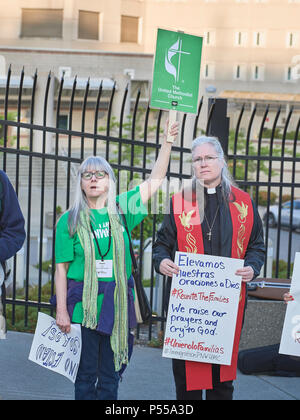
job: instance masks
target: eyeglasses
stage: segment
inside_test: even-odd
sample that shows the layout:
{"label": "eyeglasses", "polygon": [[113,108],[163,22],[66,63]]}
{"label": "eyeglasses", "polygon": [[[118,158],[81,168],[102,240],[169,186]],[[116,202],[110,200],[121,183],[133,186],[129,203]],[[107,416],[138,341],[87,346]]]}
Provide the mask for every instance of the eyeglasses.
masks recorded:
{"label": "eyeglasses", "polygon": [[106,176],[106,172],[104,171],[100,171],[90,172],[86,171],[81,174],[82,179],[87,180],[91,180],[95,174],[96,179],[102,179]]}
{"label": "eyeglasses", "polygon": [[205,163],[209,165],[212,164],[215,159],[218,159],[218,156],[206,156],[202,157],[199,157],[194,160],[193,161],[194,164],[203,164]]}

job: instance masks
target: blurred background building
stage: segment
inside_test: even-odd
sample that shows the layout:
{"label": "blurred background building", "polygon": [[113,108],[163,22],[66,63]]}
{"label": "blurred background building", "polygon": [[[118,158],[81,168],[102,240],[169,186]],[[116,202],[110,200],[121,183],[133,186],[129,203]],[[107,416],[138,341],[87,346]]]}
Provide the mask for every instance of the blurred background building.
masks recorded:
{"label": "blurred background building", "polygon": [[[58,82],[64,74],[63,107],[68,108],[68,100],[75,76],[77,76],[77,90],[81,91],[81,101],[90,76],[90,95],[88,99],[88,107],[92,108],[95,104],[97,90],[102,79],[104,88],[108,92],[116,80],[117,91],[121,93],[129,81],[130,97],[134,100],[138,87],[142,90],[140,104],[147,104],[150,88],[157,27],[184,32],[204,37],[200,90],[200,96],[228,98],[231,124],[235,125],[238,111],[244,102],[249,112],[255,104],[263,110],[266,103],[275,108],[280,104],[288,111],[291,104],[300,111],[300,0],[38,0],[0,0],[0,95],[3,102],[8,66],[12,65],[11,89],[17,89],[21,70],[25,68],[24,93],[29,97],[34,73],[37,68],[40,87],[51,71]],[[69,115],[60,114],[60,127],[67,127]],[[55,110],[55,91],[59,87],[57,82],[49,96]],[[122,94],[116,96],[114,113],[119,108]],[[36,100],[36,116],[41,109],[42,92],[41,98]],[[285,116],[281,115],[279,124],[285,124]],[[86,130],[92,124],[87,117]],[[48,121],[50,125],[53,117],[50,112]],[[268,120],[271,127],[271,112]]]}

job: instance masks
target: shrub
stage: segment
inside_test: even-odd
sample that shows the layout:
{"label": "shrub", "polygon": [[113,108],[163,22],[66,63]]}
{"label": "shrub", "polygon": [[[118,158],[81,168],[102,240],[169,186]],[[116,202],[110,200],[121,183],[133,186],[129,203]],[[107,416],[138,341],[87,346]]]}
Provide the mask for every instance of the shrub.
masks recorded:
{"label": "shrub", "polygon": [[[261,206],[267,206],[268,204],[268,192],[266,191],[259,191],[258,198],[258,204]],[[276,193],[272,192],[270,192],[269,199],[269,204],[271,205],[275,204],[277,197]],[[256,193],[254,190],[253,195],[253,199],[255,202],[256,197]]]}

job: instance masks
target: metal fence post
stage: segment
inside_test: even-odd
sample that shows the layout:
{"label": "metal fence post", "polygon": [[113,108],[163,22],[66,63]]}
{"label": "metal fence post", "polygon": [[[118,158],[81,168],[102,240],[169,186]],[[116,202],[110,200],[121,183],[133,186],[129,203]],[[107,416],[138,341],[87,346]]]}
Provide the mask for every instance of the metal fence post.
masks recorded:
{"label": "metal fence post", "polygon": [[229,119],[227,116],[227,99],[215,98],[209,98],[208,106],[209,114],[209,119],[207,127],[207,135],[217,137],[221,143],[225,154],[228,155],[228,149],[229,127]]}

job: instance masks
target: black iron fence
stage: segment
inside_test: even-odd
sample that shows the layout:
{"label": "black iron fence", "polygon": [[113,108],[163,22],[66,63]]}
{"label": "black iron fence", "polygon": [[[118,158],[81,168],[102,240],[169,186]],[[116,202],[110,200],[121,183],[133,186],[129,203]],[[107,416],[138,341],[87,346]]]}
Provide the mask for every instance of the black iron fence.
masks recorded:
{"label": "black iron fence", "polygon": [[[120,93],[115,83],[108,91],[101,83],[97,91],[91,91],[88,79],[84,91],[78,91],[76,77],[71,90],[64,89],[64,77],[59,80],[49,73],[44,85],[40,86],[37,72],[32,78],[31,86],[23,87],[24,71],[20,74],[18,86],[11,86],[11,69],[8,70],[6,88],[0,92],[0,147],[2,167],[7,173],[16,190],[26,222],[27,237],[23,248],[10,262],[12,270],[11,281],[7,290],[7,319],[12,328],[34,328],[37,311],[42,310],[53,314],[54,310],[49,303],[49,298],[54,292],[54,257],[55,225],[58,215],[69,207],[72,200],[74,174],[81,161],[89,155],[101,154],[110,162],[117,176],[119,192],[128,187],[129,182],[139,182],[149,174],[160,147],[160,138],[168,112],[151,110],[138,91],[135,98],[129,98],[129,88]],[[300,181],[298,144],[300,119],[298,110],[291,107],[287,113],[279,107],[255,105],[250,109],[247,103],[235,110],[232,119],[236,118],[235,127],[230,129],[226,100],[211,99],[208,108],[203,98],[200,102],[197,116],[192,120],[185,115],[181,116],[181,130],[179,139],[173,149],[165,186],[151,205],[149,216],[133,233],[141,273],[148,291],[154,314],[149,326],[147,339],[151,339],[152,327],[159,322],[162,330],[165,322],[163,310],[164,279],[155,273],[152,266],[151,244],[163,216],[160,209],[169,198],[170,193],[179,188],[184,179],[191,177],[190,140],[200,133],[216,135],[221,139],[228,156],[229,165],[238,185],[250,192],[264,220],[267,254],[262,276],[290,278],[294,253],[300,249],[300,238],[296,230],[300,225],[296,198],[300,197]],[[290,202],[289,215],[282,206],[284,202]],[[208,109],[207,117],[203,115],[204,109]],[[271,206],[274,201],[278,211]],[[286,116],[283,124],[281,114]]]}

